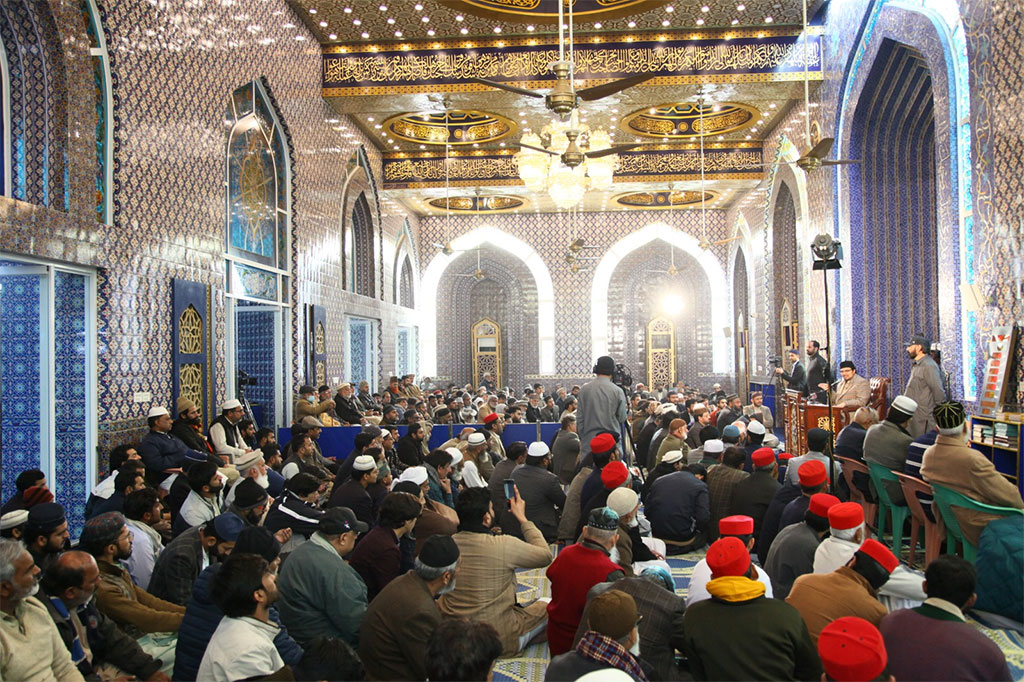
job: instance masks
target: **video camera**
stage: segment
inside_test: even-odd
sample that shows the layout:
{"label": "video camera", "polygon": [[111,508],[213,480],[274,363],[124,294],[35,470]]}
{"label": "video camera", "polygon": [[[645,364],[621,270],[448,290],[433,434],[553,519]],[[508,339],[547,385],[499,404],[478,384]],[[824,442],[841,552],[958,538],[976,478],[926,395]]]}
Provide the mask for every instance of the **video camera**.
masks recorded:
{"label": "video camera", "polygon": [[258,385],[258,378],[252,376],[240,369],[237,372],[237,384],[239,387],[250,386],[254,386]]}

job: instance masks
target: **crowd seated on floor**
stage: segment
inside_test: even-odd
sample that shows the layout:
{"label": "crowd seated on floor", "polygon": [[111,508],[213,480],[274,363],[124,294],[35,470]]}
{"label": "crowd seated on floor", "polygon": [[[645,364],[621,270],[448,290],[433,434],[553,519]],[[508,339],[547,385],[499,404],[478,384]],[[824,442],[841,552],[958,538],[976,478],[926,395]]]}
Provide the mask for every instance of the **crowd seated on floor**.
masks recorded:
{"label": "crowd seated on floor", "polygon": [[[83,527],[72,542],[66,509],[55,501],[42,470],[20,471],[0,522],[0,680],[490,680],[496,661],[545,642],[550,653],[545,680],[576,680],[601,671],[634,680],[743,680],[1012,679],[1003,651],[967,619],[983,587],[1019,595],[1020,572],[1003,544],[986,541],[993,514],[956,511],[966,538],[980,549],[976,564],[947,553],[916,572],[876,536],[830,453],[830,433],[807,433],[808,453],[788,458],[759,395],[747,406],[716,384],[707,394],[688,386],[623,388],[611,382],[611,358],[600,358],[592,382],[573,387],[532,385],[520,395],[485,381],[462,389],[396,376],[380,395],[349,385],[299,387],[291,439],[282,450],[270,429],[254,429],[237,400],[228,400],[206,433],[192,402],[148,409],[146,436],[109,452],[109,470],[90,495]],[[967,444],[964,406],[948,400],[935,406],[933,443],[921,449],[904,429],[918,404],[900,395],[882,425],[854,418],[859,433],[839,434],[846,453],[871,461],[884,451],[886,466],[913,466],[922,478],[996,506],[1024,509],[1018,490]],[[502,443],[503,425],[527,420],[561,424],[552,441]],[[317,445],[322,427],[360,425],[353,451],[335,459]],[[525,571],[544,572],[551,597],[520,602],[518,576]],[[670,560],[700,553],[684,598],[678,595]],[[430,450],[428,434],[434,424],[484,424]]]}

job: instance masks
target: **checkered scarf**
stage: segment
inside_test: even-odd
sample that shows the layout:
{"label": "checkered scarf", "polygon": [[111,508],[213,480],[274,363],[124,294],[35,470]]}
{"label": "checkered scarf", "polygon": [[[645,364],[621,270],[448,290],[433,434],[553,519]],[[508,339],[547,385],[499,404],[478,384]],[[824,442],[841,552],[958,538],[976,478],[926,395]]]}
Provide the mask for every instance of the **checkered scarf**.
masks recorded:
{"label": "checkered scarf", "polygon": [[595,631],[591,630],[586,632],[577,645],[575,652],[585,659],[604,664],[608,666],[622,670],[640,682],[647,682],[647,678],[639,664],[629,651],[616,641]]}

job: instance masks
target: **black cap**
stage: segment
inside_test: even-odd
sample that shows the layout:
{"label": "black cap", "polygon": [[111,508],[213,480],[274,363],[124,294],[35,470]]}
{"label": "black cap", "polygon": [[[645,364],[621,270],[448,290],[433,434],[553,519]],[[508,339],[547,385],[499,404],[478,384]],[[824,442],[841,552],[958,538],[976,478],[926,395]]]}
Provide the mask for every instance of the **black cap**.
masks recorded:
{"label": "black cap", "polygon": [[330,535],[336,535],[352,531],[362,533],[368,531],[368,525],[364,522],[358,520],[354,512],[350,509],[346,507],[334,507],[327,510],[319,523],[319,530],[324,533]]}
{"label": "black cap", "polygon": [[848,368],[852,370],[856,371],[856,366],[852,361],[846,360],[839,364],[840,369]]}
{"label": "black cap", "polygon": [[309,385],[302,385],[299,389],[299,395],[311,394],[316,392],[313,386]]}
{"label": "black cap", "polygon": [[964,406],[959,402],[951,401],[941,403],[935,406],[933,413],[937,427],[941,429],[953,429],[962,427],[966,419],[966,414]]}
{"label": "black cap", "polygon": [[911,338],[905,345],[907,346],[914,345],[920,345],[925,353],[931,349],[931,340],[926,336],[922,334],[914,334]]}
{"label": "black cap", "polygon": [[36,504],[29,509],[29,515],[27,521],[28,526],[45,532],[51,532],[66,521],[66,514],[64,508],[60,504],[53,502]]}
{"label": "black cap", "polygon": [[442,568],[450,566],[456,563],[460,555],[460,551],[457,544],[451,536],[443,535],[433,535],[425,541],[418,557],[421,563],[431,568]]}
{"label": "black cap", "polygon": [[240,510],[247,510],[255,508],[266,501],[268,497],[268,492],[252,478],[246,478],[238,483],[235,492],[234,503]]}
{"label": "black cap", "polygon": [[270,530],[261,526],[252,526],[244,529],[238,535],[233,552],[255,554],[261,556],[270,563],[280,555],[281,546]]}

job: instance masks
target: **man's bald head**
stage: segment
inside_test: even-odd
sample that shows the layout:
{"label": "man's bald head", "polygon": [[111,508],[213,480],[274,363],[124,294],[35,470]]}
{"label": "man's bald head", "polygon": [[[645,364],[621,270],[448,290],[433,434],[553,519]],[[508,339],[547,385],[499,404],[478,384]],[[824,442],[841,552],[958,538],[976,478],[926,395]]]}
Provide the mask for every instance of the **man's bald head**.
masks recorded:
{"label": "man's bald head", "polygon": [[99,583],[99,570],[94,557],[85,551],[71,550],[60,554],[51,562],[42,578],[42,587],[47,594],[58,597],[69,607],[77,607],[89,601],[95,593]]}

